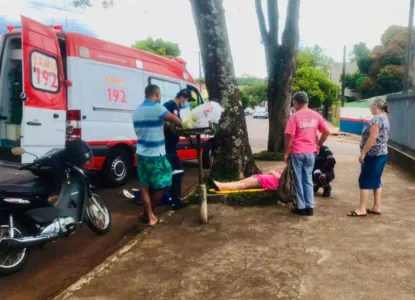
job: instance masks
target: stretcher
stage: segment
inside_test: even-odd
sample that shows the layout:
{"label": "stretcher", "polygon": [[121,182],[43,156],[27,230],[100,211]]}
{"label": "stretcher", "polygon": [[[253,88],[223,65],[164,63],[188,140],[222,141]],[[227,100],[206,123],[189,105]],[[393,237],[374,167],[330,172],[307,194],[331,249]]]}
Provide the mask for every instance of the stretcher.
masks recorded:
{"label": "stretcher", "polygon": [[218,191],[214,189],[210,189],[209,192],[215,194],[220,194],[224,195],[226,194],[243,193],[250,193],[265,192],[265,190],[264,189],[256,188],[257,189],[252,189],[234,190],[228,190]]}
{"label": "stretcher", "polygon": [[[252,193],[265,192],[265,190],[264,189],[256,188],[255,189],[251,189],[235,190],[228,190],[218,191],[214,189],[209,189],[209,193],[216,194],[222,194],[222,195],[238,193]],[[318,185],[315,183],[312,185],[315,187]]]}

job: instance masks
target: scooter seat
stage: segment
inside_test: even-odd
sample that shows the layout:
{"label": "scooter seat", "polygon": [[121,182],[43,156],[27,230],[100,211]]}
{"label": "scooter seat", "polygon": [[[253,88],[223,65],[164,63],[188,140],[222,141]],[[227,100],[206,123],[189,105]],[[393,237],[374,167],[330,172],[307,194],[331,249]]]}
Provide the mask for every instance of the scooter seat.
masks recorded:
{"label": "scooter seat", "polygon": [[38,181],[39,180],[35,180],[33,181],[28,183],[22,184],[10,184],[0,185],[0,193],[11,194],[22,194],[43,195],[48,195],[50,192],[47,185]]}

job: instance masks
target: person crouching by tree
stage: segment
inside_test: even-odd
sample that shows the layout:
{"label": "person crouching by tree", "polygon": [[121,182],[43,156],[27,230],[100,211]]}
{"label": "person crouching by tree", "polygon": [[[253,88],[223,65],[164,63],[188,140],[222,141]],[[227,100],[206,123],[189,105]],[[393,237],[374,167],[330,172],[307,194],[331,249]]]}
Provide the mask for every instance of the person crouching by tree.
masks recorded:
{"label": "person crouching by tree", "polygon": [[[308,95],[304,92],[297,92],[293,97],[293,101],[296,112],[289,118],[285,132],[285,143],[284,158],[286,162],[290,162],[294,175],[297,198],[298,200],[297,206],[292,209],[293,214],[312,216],[314,212],[314,201],[313,180],[312,175],[315,162],[315,156],[321,146],[326,140],[330,133],[329,129],[322,116],[308,107],[309,102]],[[317,131],[323,132],[318,142],[316,143]]]}
{"label": "person crouching by tree", "polygon": [[335,158],[331,150],[327,146],[323,145],[320,148],[320,150],[315,159],[313,174],[314,188],[314,193],[317,193],[320,188],[323,188],[323,197],[330,197],[332,188],[331,187],[330,182],[334,180],[335,176],[334,169],[336,162]]}
{"label": "person crouching by tree", "polygon": [[[186,206],[190,203],[181,199],[181,188],[184,172],[182,164],[177,152],[177,148],[180,138],[173,130],[173,126],[169,123],[165,122],[164,132],[165,136],[166,155],[173,169],[172,184],[170,191],[172,202],[172,209],[177,210]],[[196,101],[191,95],[190,89],[182,89],[177,94],[175,98],[166,102],[164,106],[168,111],[180,119],[181,119],[180,112],[181,109],[185,109],[189,107],[189,101]]]}

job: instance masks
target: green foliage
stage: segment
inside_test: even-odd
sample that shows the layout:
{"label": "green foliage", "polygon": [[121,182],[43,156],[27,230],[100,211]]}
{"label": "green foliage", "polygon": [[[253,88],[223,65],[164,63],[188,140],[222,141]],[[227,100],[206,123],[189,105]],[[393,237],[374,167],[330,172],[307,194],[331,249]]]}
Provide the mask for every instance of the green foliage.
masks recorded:
{"label": "green foliage", "polygon": [[388,93],[392,93],[401,91],[403,87],[404,73],[404,66],[391,65],[387,65],[381,69],[377,77],[377,82],[381,87],[383,89]]}
{"label": "green foliage", "polygon": [[241,90],[241,95],[243,107],[244,109],[251,106],[250,100],[248,95],[242,91]]}
{"label": "green foliage", "polygon": [[[367,77],[365,74],[360,73],[360,71],[359,71],[352,74],[346,74],[345,79],[345,86],[353,90],[361,92],[359,90],[359,89],[362,84],[366,81]],[[342,77],[341,80],[342,82]]]}
{"label": "green foliage", "polygon": [[321,47],[317,45],[311,48],[306,48],[300,51],[297,55],[297,68],[294,80],[294,84],[293,88],[294,92],[300,91],[304,91],[309,95],[310,101],[310,107],[315,108],[320,107],[327,99],[330,106],[335,99],[338,87],[329,79],[327,74],[330,66],[333,61],[331,58],[325,55]]}
{"label": "green foliage", "polygon": [[244,105],[247,105],[243,107],[254,107],[261,104],[262,102],[267,101],[267,84],[265,83],[255,83],[255,84],[245,87],[242,91],[242,100]]}
{"label": "green foliage", "polygon": [[[262,84],[267,83],[267,79],[265,78],[260,78],[248,75],[247,75],[240,77],[236,77],[236,82],[238,86],[242,86],[242,87],[255,85],[258,84]],[[205,83],[205,81],[204,80],[200,78],[196,78],[195,80],[197,84],[201,83]]]}
{"label": "green foliage", "polygon": [[[72,0],[72,4],[76,7],[80,7],[85,8],[92,7],[94,1],[90,0]],[[114,6],[114,0],[102,0],[101,3],[101,4],[103,8],[110,8]]]}
{"label": "green foliage", "polygon": [[393,26],[388,27],[381,37],[381,41],[382,45],[386,46],[387,45],[397,37],[401,35],[407,35],[407,27],[400,26],[396,25],[391,25]]}
{"label": "green foliage", "polygon": [[366,58],[370,56],[370,50],[367,45],[366,43],[361,42],[357,44],[356,43],[353,47],[353,50],[351,56],[352,60],[354,61],[358,61],[363,58]]}
{"label": "green foliage", "polygon": [[359,71],[353,74],[347,74],[345,78],[345,86],[360,93],[364,98],[401,91],[403,87],[404,73],[404,67],[406,55],[407,35],[408,31],[406,27],[392,25],[383,34],[381,38],[381,45],[377,45],[371,51],[365,43],[360,43],[354,46],[352,57],[357,63]]}
{"label": "green foliage", "polygon": [[294,80],[294,84],[293,88],[294,92],[300,91],[304,91],[308,94],[310,102],[310,107],[313,108],[321,107],[322,104],[327,100],[328,100],[330,106],[334,100],[336,96],[336,92],[338,88],[328,77],[323,71],[319,70],[314,67],[308,66],[304,66],[297,69],[296,74]]}
{"label": "green foliage", "polygon": [[[216,195],[218,196],[222,196],[221,203],[231,206],[265,206],[274,205],[278,204],[277,195],[277,191],[265,191],[263,192],[253,192],[255,193],[250,192],[232,193],[225,195]],[[197,191],[194,191],[184,199],[188,201],[192,204],[199,204],[199,200],[198,196]],[[213,187],[208,187],[209,189]]]}
{"label": "green foliage", "polygon": [[251,86],[253,85],[266,83],[267,80],[264,78],[259,78],[251,76],[245,75],[247,76],[237,77],[236,79],[237,85],[240,86]]}
{"label": "green foliage", "polygon": [[180,55],[181,52],[178,44],[167,41],[165,41],[161,39],[156,39],[149,38],[140,41],[136,41],[136,43],[132,45],[132,47],[138,49],[153,53],[162,56],[170,58],[181,56]]}
{"label": "green foliage", "polygon": [[312,67],[327,73],[331,64],[333,63],[333,59],[325,55],[323,50],[320,46],[316,45],[313,47],[307,47],[301,50],[297,55],[297,68],[300,68],[306,66]]}

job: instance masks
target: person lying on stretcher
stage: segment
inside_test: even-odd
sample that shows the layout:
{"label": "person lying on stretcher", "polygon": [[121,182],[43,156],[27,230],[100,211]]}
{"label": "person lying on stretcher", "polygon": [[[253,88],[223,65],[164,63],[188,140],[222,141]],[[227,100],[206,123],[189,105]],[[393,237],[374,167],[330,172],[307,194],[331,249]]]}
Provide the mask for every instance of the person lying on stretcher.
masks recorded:
{"label": "person lying on stretcher", "polygon": [[270,190],[277,190],[279,183],[280,176],[281,178],[282,171],[275,172],[271,171],[267,173],[262,175],[260,174],[256,174],[248,178],[243,179],[239,181],[233,182],[227,182],[225,183],[216,181],[209,177],[209,183],[213,186],[216,191],[230,191],[252,189],[263,189],[267,191]]}

